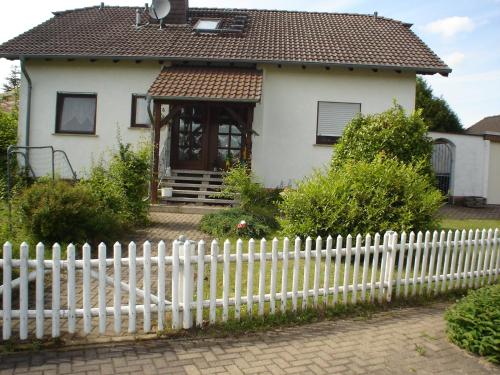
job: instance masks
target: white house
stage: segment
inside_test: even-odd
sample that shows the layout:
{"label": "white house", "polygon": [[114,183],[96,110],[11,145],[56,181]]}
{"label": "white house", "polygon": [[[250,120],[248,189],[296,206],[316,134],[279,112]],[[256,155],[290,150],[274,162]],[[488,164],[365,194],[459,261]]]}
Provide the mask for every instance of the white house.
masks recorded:
{"label": "white house", "polygon": [[[286,185],[328,162],[334,144],[351,118],[358,113],[377,113],[388,109],[395,100],[409,112],[415,109],[415,74],[448,74],[452,71],[412,32],[410,24],[374,15],[323,13],[233,9],[210,9],[188,8],[188,0],[171,0],[171,11],[163,21],[157,21],[148,8],[101,6],[57,12],[52,19],[0,46],[0,57],[21,60],[22,78],[19,142],[21,146],[51,146],[66,152],[72,165],[80,174],[108,149],[116,147],[118,134],[127,144],[153,140],[155,147],[153,187],[167,170],[186,170],[208,176],[215,170],[223,168],[229,160],[244,160],[250,162],[253,171],[267,187]],[[32,156],[31,161],[38,173],[46,173],[50,165]],[[152,192],[154,200],[158,191],[155,187]]]}

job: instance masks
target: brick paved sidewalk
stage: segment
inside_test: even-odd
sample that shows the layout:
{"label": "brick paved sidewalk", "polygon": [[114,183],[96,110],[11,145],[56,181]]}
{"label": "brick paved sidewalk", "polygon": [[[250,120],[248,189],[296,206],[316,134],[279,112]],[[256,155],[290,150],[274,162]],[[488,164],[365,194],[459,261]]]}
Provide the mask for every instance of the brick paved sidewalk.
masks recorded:
{"label": "brick paved sidewalk", "polygon": [[474,219],[491,220],[500,219],[500,205],[490,205],[484,208],[471,208],[460,206],[446,205],[439,210],[439,216],[443,218],[461,220]]}
{"label": "brick paved sidewalk", "polygon": [[418,374],[498,374],[500,369],[453,346],[445,338],[443,315],[446,304],[438,304],[431,306],[392,311],[378,314],[369,320],[356,319],[317,323],[305,326],[288,328],[236,338],[193,340],[156,340],[120,345],[96,347],[65,351],[51,351],[27,354],[17,354],[0,357],[0,374],[116,374],[206,374],[217,373],[240,374]]}

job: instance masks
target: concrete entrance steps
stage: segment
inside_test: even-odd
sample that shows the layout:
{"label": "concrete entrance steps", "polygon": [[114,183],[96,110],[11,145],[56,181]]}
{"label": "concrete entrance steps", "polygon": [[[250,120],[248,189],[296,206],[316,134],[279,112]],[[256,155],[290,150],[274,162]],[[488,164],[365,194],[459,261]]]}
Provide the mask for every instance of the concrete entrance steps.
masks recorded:
{"label": "concrete entrance steps", "polygon": [[237,204],[237,200],[218,197],[215,195],[224,188],[223,183],[223,172],[217,171],[181,170],[172,170],[171,175],[163,178],[160,184],[160,188],[172,188],[172,197],[161,197],[161,203],[169,205],[174,204],[178,205],[183,204],[189,204],[203,207],[208,206],[233,206]]}

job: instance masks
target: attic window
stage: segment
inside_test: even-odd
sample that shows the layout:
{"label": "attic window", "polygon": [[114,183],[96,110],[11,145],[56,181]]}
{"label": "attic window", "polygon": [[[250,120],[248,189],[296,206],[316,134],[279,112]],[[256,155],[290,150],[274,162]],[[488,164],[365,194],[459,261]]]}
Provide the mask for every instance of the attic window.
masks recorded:
{"label": "attic window", "polygon": [[219,19],[200,19],[196,24],[194,28],[195,28],[196,31],[207,32],[212,32],[217,30],[219,25],[222,21]]}

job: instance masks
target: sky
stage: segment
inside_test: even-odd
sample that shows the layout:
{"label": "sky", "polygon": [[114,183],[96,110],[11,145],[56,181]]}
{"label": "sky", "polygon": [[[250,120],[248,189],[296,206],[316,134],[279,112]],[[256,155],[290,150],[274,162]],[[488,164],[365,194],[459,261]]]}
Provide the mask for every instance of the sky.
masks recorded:
{"label": "sky", "polygon": [[[437,95],[445,98],[458,115],[464,126],[468,127],[487,116],[500,114],[500,0],[341,0],[190,0],[190,6],[229,8],[250,8],[319,11],[373,14],[375,10],[382,16],[400,20],[414,24],[413,31],[431,47],[454,71],[449,77],[435,76],[425,76]],[[2,0],[0,4],[0,14],[16,15],[12,17],[4,17],[0,23],[0,44],[33,27],[50,18],[54,11],[98,5],[100,0],[46,0],[42,1],[30,0],[20,7],[18,1]],[[106,5],[142,6],[149,0],[105,0]],[[16,63],[0,58],[0,81],[9,74],[10,68]]]}

